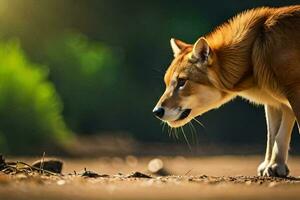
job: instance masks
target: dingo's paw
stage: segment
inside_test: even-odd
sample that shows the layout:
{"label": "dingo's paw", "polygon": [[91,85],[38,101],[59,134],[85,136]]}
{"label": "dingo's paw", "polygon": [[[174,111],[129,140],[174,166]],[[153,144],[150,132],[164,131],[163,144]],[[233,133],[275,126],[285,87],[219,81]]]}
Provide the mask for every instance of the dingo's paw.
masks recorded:
{"label": "dingo's paw", "polygon": [[279,177],[284,177],[288,176],[289,172],[288,166],[285,164],[274,163],[272,164],[273,163],[269,164],[266,168],[263,173],[264,176]]}
{"label": "dingo's paw", "polygon": [[264,161],[258,166],[257,171],[258,176],[263,176],[264,174],[264,172],[269,163],[268,161]]}

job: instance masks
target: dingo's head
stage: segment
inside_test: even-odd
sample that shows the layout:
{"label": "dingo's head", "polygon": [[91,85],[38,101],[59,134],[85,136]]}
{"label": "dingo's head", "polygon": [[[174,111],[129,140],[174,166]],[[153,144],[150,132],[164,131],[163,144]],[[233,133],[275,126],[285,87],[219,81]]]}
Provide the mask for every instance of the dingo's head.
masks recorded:
{"label": "dingo's head", "polygon": [[183,126],[195,117],[207,111],[217,107],[224,103],[227,94],[213,85],[215,74],[212,69],[217,66],[217,61],[216,56],[210,47],[206,39],[202,37],[193,45],[190,45],[175,39],[171,39],[171,45],[174,54],[174,58],[165,75],[164,80],[166,86],[166,90],[159,100],[153,111],[154,114],[160,119],[168,123],[172,127],[176,127]]}

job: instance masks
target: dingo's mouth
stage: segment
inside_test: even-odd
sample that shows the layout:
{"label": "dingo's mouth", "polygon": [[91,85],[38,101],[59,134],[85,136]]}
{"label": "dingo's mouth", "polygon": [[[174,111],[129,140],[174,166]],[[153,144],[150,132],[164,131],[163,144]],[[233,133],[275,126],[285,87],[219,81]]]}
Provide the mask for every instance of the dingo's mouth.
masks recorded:
{"label": "dingo's mouth", "polygon": [[191,109],[187,109],[183,110],[183,111],[180,115],[178,119],[174,121],[179,121],[184,119],[188,117],[191,112]]}
{"label": "dingo's mouth", "polygon": [[184,125],[190,121],[190,118],[187,117],[189,117],[192,110],[193,109],[187,109],[183,110],[179,117],[177,117],[179,118],[173,121],[167,121],[168,125],[175,128],[178,127],[184,126]]}
{"label": "dingo's mouth", "polygon": [[192,109],[187,109],[183,110],[179,117],[177,117],[179,118],[173,121],[167,121],[168,125],[175,128],[183,126],[191,120],[190,116],[191,114]]}

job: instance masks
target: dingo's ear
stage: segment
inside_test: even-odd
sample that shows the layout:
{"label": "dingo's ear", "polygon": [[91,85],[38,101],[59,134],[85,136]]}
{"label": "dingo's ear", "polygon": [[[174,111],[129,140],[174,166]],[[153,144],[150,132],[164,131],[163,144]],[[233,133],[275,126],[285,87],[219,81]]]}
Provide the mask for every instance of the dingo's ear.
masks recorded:
{"label": "dingo's ear", "polygon": [[210,49],[209,45],[207,41],[204,37],[201,37],[201,38],[197,40],[193,47],[193,49],[192,53],[193,57],[197,59],[199,61],[203,63],[211,61],[210,60]]}
{"label": "dingo's ear", "polygon": [[183,48],[187,47],[189,45],[184,42],[177,39],[171,38],[170,43],[173,51],[174,57],[178,56]]}

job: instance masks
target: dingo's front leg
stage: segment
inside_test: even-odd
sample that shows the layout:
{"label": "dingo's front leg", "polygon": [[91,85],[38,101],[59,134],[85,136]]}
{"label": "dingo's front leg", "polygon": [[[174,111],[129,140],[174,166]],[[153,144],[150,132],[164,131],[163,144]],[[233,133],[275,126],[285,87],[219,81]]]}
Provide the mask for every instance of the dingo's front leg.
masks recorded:
{"label": "dingo's front leg", "polygon": [[272,151],[275,140],[275,137],[278,131],[280,126],[282,113],[280,109],[277,109],[267,105],[265,105],[265,111],[267,127],[267,144],[265,158],[263,162],[261,163],[257,169],[257,171],[258,175],[262,176],[271,159],[272,155]]}
{"label": "dingo's front leg", "polygon": [[275,137],[275,141],[273,146],[271,159],[270,159],[269,163],[263,173],[263,175],[268,176],[275,176],[284,177],[288,175],[289,174],[289,170],[286,163],[287,161],[289,145],[291,137],[292,129],[294,125],[295,121],[295,117],[292,110],[286,106],[283,105],[281,111],[282,111],[281,120],[280,126],[277,133]]}

